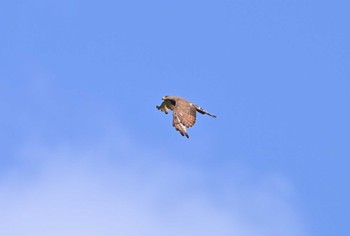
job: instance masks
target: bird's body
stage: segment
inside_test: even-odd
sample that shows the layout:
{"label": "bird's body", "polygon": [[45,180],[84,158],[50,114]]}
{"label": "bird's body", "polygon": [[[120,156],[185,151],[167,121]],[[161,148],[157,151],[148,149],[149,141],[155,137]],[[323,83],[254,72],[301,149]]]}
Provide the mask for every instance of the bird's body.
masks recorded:
{"label": "bird's body", "polygon": [[169,109],[173,111],[173,125],[177,131],[179,131],[182,136],[190,137],[187,133],[186,128],[192,127],[196,121],[196,111],[202,114],[206,114],[215,118],[216,116],[209,113],[202,108],[193,103],[186,100],[178,96],[164,96],[162,99],[164,100],[160,106],[156,106],[157,109],[162,111],[167,114]]}

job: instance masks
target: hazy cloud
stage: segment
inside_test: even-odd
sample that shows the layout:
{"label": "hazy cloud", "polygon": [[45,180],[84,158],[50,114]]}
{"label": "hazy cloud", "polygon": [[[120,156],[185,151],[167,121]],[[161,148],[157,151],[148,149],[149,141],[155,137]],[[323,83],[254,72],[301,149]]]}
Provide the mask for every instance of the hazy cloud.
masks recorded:
{"label": "hazy cloud", "polygon": [[210,170],[179,161],[159,150],[139,150],[130,143],[126,144],[115,139],[115,145],[98,144],[87,146],[64,145],[60,147],[52,147],[32,146],[22,149],[18,156],[18,165],[4,175],[0,183],[0,219],[2,223],[0,234],[9,236],[34,235],[125,235],[129,236],[150,235],[177,235],[239,235],[244,236],[269,235],[304,235],[304,231],[298,211],[293,207],[294,192],[290,184],[280,176],[257,174],[247,168],[229,165]]}

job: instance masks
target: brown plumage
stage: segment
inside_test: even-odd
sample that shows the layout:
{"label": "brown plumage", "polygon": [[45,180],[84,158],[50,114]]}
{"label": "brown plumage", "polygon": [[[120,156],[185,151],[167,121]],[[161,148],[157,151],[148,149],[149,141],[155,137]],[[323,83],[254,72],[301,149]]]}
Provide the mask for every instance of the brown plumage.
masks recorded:
{"label": "brown plumage", "polygon": [[209,113],[202,108],[193,103],[186,100],[180,97],[176,96],[164,96],[162,99],[164,100],[160,106],[156,106],[157,109],[166,113],[167,115],[169,109],[173,111],[173,125],[177,131],[179,131],[182,136],[189,138],[186,128],[192,127],[196,121],[196,111],[202,114],[206,114],[215,118],[216,116]]}

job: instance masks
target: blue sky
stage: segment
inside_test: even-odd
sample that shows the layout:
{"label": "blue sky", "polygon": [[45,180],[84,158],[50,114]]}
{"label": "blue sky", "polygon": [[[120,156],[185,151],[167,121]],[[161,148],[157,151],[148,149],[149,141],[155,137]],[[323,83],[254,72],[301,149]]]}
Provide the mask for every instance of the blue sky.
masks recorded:
{"label": "blue sky", "polygon": [[[350,118],[349,112],[350,62],[349,3],[345,1],[276,1],[98,1],[33,1],[5,1],[0,8],[0,129],[0,223],[0,234],[12,236],[29,235],[234,235],[248,236],[255,235],[348,235],[348,220],[350,216],[349,164]],[[172,117],[156,110],[163,95],[181,95],[219,117],[198,116],[196,125],[188,131],[191,139],[182,138],[171,125]]]}

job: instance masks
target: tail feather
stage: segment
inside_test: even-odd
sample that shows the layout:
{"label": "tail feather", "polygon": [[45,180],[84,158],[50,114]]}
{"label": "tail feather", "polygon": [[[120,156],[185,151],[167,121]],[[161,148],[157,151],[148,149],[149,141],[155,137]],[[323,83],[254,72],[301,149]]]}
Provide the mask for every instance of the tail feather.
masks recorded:
{"label": "tail feather", "polygon": [[202,108],[196,105],[196,109],[199,113],[204,114],[206,114],[212,117],[216,118],[216,115],[210,114],[210,113],[206,111]]}

